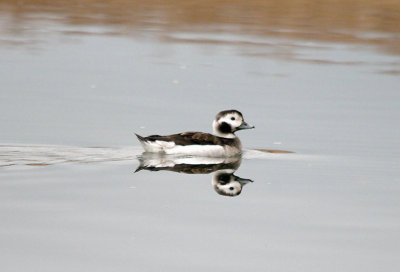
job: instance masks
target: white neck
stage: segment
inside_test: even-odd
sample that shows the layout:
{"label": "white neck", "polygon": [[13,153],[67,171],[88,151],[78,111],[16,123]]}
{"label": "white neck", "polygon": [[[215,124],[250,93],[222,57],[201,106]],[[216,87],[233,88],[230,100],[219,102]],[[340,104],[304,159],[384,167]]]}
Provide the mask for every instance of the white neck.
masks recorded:
{"label": "white neck", "polygon": [[236,135],[232,133],[221,133],[218,128],[219,125],[214,119],[213,124],[213,134],[220,137],[227,138],[236,138]]}

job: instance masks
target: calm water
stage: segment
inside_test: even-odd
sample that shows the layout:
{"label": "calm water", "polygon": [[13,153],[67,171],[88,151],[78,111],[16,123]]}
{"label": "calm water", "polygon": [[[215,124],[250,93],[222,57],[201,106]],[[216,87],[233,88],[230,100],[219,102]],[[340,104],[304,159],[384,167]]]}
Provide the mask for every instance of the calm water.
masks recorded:
{"label": "calm water", "polygon": [[[101,4],[82,0],[79,5],[49,1],[0,1],[0,271],[185,271],[398,271],[400,247],[400,102],[399,5],[391,1],[382,1],[379,5],[371,1],[337,1],[333,7],[323,1],[300,1],[277,4],[273,1],[211,5],[207,0],[183,4],[172,0],[163,5],[155,1],[146,4],[121,0],[116,3]],[[190,130],[211,131],[211,123],[218,110],[237,108],[256,129],[237,133],[246,149],[241,160],[231,161],[200,158],[143,157],[134,134],[167,134]],[[296,153],[264,153],[253,149],[275,149],[292,151]],[[237,195],[231,198],[220,194],[231,186]],[[140,162],[145,169],[136,172]]]}

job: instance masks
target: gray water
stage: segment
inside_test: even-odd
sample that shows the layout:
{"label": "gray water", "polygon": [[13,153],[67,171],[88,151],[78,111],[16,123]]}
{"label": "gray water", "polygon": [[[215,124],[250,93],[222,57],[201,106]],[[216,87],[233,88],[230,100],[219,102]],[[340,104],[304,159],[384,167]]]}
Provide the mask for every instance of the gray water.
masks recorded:
{"label": "gray water", "polygon": [[[399,69],[400,57],[366,44],[316,41],[238,34],[228,30],[221,34],[202,32],[174,32],[155,35],[151,29],[130,35],[109,35],[109,26],[70,25],[50,20],[30,25],[36,32],[17,34],[3,30],[0,51],[0,267],[1,271],[304,271],[398,271],[400,247],[400,129],[400,79],[397,73],[387,72]],[[196,130],[210,132],[212,120],[218,111],[233,108],[240,110],[248,123],[256,126],[255,130],[238,132],[245,149],[242,162],[235,175],[252,180],[237,197],[220,196],[211,186],[212,174],[186,174],[168,171],[142,171],[134,173],[142,150],[133,134],[165,134]],[[255,151],[256,148],[277,149],[296,152],[289,154],[272,154]]]}

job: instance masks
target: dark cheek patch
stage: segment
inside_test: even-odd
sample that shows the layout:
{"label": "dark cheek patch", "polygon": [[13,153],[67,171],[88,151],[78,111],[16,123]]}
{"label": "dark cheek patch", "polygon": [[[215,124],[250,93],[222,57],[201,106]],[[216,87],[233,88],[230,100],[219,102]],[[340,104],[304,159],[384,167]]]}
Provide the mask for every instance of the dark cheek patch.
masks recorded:
{"label": "dark cheek patch", "polygon": [[218,182],[222,185],[224,185],[230,182],[230,179],[231,175],[222,173],[222,175],[221,173],[218,177]]}
{"label": "dark cheek patch", "polygon": [[219,131],[223,133],[230,133],[232,132],[231,127],[230,125],[225,122],[221,123],[219,127]]}

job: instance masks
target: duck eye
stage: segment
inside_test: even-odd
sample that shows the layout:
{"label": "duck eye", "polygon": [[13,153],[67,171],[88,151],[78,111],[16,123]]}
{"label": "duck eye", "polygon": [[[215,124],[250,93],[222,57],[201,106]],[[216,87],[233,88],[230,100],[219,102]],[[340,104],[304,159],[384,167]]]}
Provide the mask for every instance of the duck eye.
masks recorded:
{"label": "duck eye", "polygon": [[228,189],[232,190],[235,188],[231,187]]}
{"label": "duck eye", "polygon": [[231,117],[231,120],[235,120],[235,117]]}

